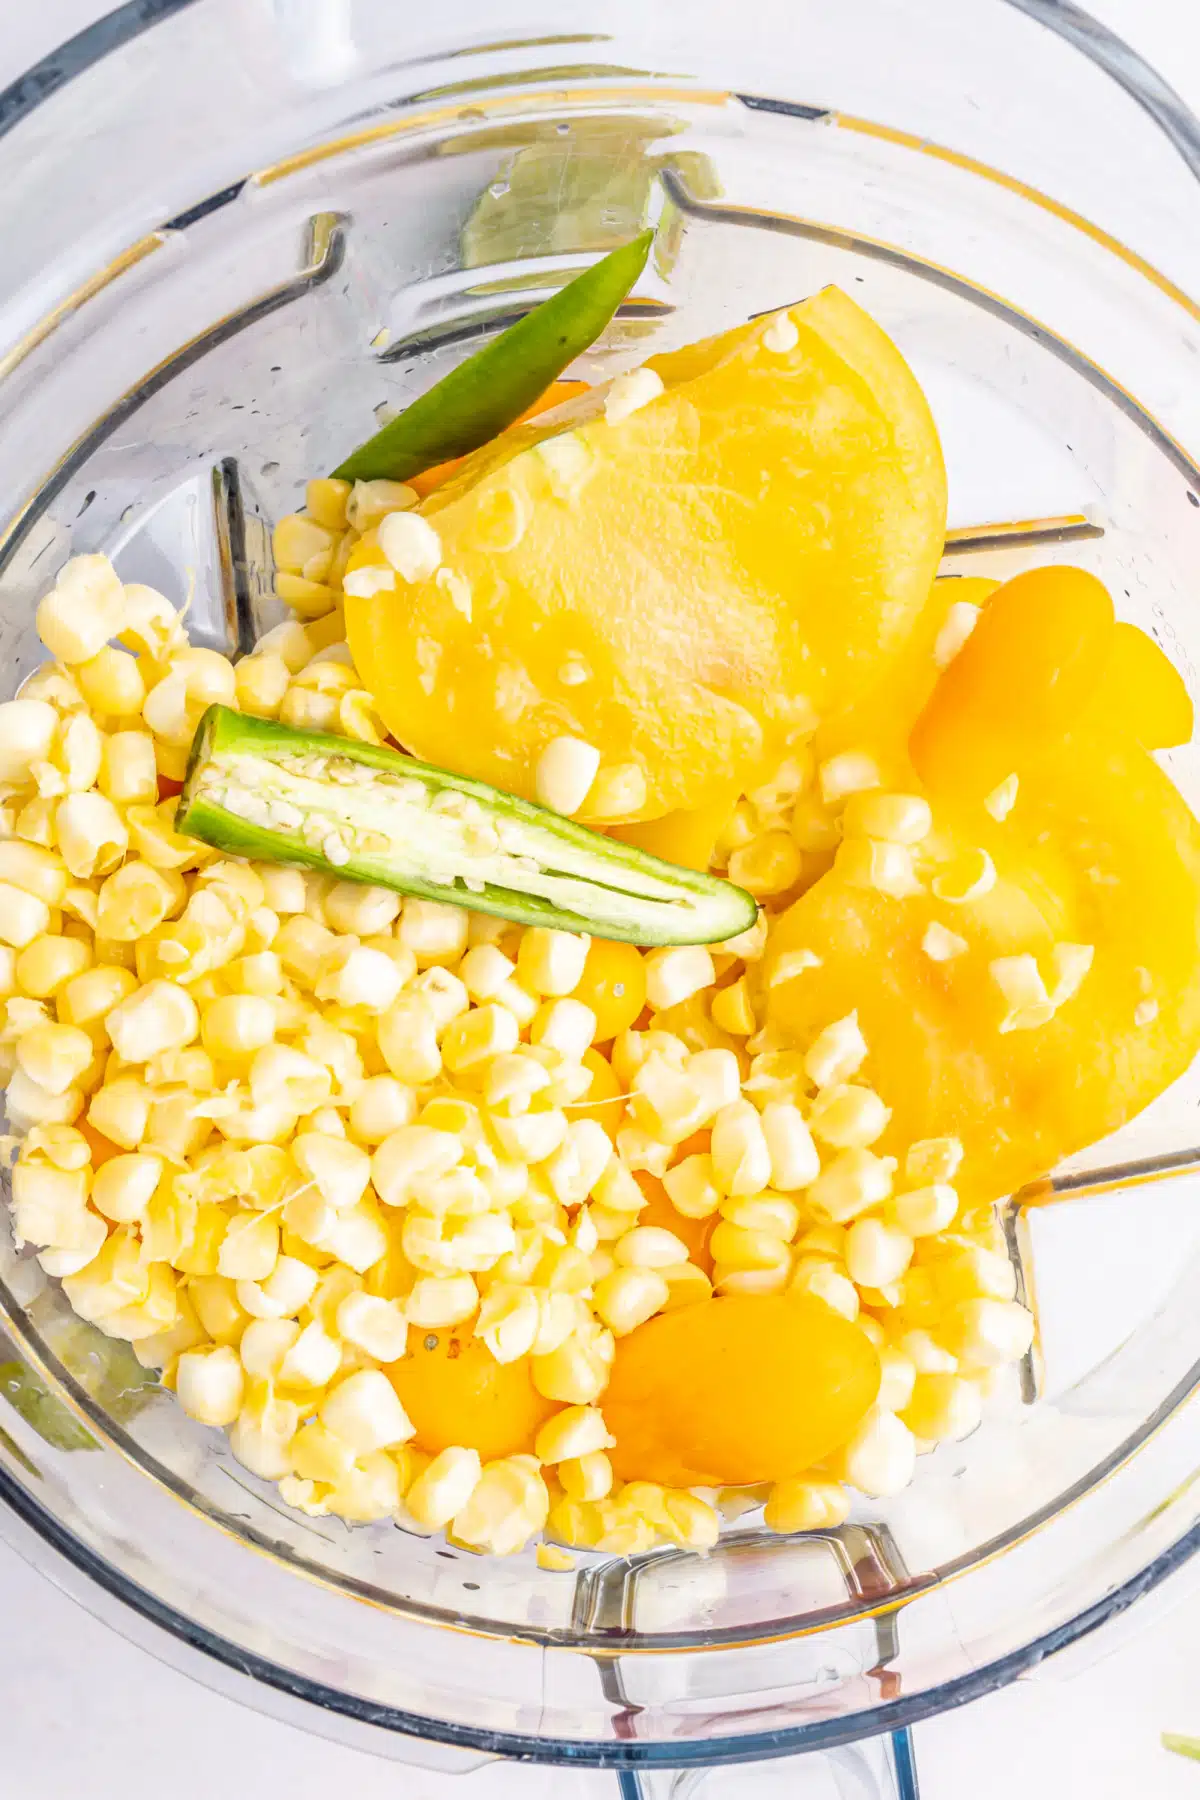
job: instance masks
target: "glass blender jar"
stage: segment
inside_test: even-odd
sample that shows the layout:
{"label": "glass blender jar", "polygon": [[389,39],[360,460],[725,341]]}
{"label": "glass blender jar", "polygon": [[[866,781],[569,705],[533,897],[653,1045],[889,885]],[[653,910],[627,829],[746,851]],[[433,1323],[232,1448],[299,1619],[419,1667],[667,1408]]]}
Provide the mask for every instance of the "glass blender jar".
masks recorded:
{"label": "glass blender jar", "polygon": [[[647,274],[580,372],[595,379],[836,281],[878,317],[914,366],[937,414],[952,479],[947,569],[1002,576],[1037,559],[1080,561],[1107,581],[1122,615],[1154,632],[1192,684],[1200,636],[1190,582],[1200,556],[1200,307],[1200,128],[1163,81],[1083,13],[1042,0],[790,0],[735,17],[725,4],[566,0],[540,14],[485,0],[452,0],[426,18],[377,0],[143,0],[117,9],[0,96],[0,176],[10,219],[0,297],[0,619],[8,694],[38,662],[33,605],[67,555],[98,548],[181,603],[190,577],[196,641],[243,650],[274,620],[268,530],[379,406],[400,406],[493,330],[647,223],[657,235]],[[1040,1335],[1016,1390],[969,1440],[925,1456],[912,1489],[830,1531],[775,1538],[745,1514],[707,1557],[660,1550],[628,1560],[582,1554],[572,1575],[539,1570],[530,1553],[499,1562],[386,1527],[293,1515],[114,1344],[72,1317],[59,1291],[0,1229],[0,1529],[95,1611],[221,1689],[351,1744],[453,1770],[501,1756],[608,1766],[631,1792],[707,1793],[741,1778],[721,1766],[852,1746],[991,1689],[1126,1605],[1200,1545],[1195,1386],[1200,1374],[1200,1276],[1186,1190],[1197,1087],[1190,1076],[1125,1131],[1007,1209],[1012,1250]],[[1191,804],[1200,804],[1200,769],[1191,746],[1167,758]],[[866,1754],[839,1767],[867,1792]],[[902,1735],[895,1781],[915,1792]]]}

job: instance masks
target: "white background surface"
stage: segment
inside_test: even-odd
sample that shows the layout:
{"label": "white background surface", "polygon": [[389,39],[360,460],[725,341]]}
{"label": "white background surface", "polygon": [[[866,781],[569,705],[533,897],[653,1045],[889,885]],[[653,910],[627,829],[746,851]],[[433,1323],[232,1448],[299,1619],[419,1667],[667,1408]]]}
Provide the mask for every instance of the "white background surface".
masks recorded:
{"label": "white background surface", "polygon": [[[176,1674],[98,1623],[0,1544],[0,1639],[4,1669],[0,1709],[0,1797],[12,1800],[211,1800],[216,1793],[234,1800],[326,1800],[330,1794],[351,1794],[358,1800],[594,1800],[618,1793],[614,1777],[598,1774],[498,1766],[467,1777],[436,1776],[340,1748],[247,1711]],[[1122,1620],[998,1695],[917,1727],[915,1737],[923,1800],[1075,1800],[1200,1800],[1200,1766],[1163,1753],[1158,1736],[1164,1728],[1200,1733],[1200,1568],[1192,1566]],[[1200,15],[1192,0],[1092,0],[1091,11],[1136,45],[1200,111]],[[116,0],[0,0],[0,85],[114,4]],[[750,1797],[759,1779],[732,1773],[719,1791]],[[808,1794],[808,1782],[797,1779],[794,1792]]]}

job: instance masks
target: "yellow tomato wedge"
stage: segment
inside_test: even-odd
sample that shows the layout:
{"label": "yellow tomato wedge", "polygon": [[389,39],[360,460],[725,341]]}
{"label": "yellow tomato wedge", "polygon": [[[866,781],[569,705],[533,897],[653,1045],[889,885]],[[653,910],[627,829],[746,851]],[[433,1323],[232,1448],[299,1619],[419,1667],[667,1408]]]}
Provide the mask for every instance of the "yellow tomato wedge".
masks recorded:
{"label": "yellow tomato wedge", "polygon": [[[913,376],[885,334],[845,296],[832,288],[790,309],[652,362],[666,388],[621,417],[605,387],[582,395],[473,454],[425,499],[421,511],[438,535],[441,565],[431,576],[347,602],[347,629],[356,664],[394,736],[416,754],[532,798],[538,756],[555,736],[577,736],[601,751],[601,781],[616,797],[581,814],[604,822],[698,809],[777,763],[790,739],[882,679],[925,614],[945,528],[945,475],[933,420]],[[349,570],[384,562],[373,533],[356,546]]]}

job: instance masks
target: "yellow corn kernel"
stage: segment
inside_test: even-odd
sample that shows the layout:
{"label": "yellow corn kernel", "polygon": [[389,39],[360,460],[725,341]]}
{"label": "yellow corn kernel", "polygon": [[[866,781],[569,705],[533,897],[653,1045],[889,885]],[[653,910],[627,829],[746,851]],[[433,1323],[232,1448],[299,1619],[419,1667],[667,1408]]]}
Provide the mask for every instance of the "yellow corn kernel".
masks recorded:
{"label": "yellow corn kernel", "polygon": [[517,967],[521,983],[536,995],[546,998],[568,996],[581,981],[590,943],[589,938],[541,927],[530,927],[524,933],[518,950]]}
{"label": "yellow corn kernel", "polygon": [[593,1340],[573,1336],[550,1354],[532,1357],[531,1370],[534,1385],[545,1398],[571,1404],[587,1405],[593,1403],[603,1391],[608,1381],[610,1367]]}
{"label": "yellow corn kernel", "polygon": [[95,792],[70,793],[59,802],[55,816],[55,834],[66,866],[72,876],[81,881],[111,873],[121,861],[129,845],[129,829],[114,804],[102,794]]}
{"label": "yellow corn kernel", "polygon": [[314,1319],[304,1329],[285,1357],[280,1370],[280,1382],[286,1386],[311,1390],[325,1388],[341,1365],[341,1346],[337,1338],[331,1335],[320,1322]]}
{"label": "yellow corn kernel", "polygon": [[88,1109],[88,1122],[103,1136],[125,1149],[134,1149],[140,1144],[148,1128],[151,1100],[150,1090],[134,1076],[123,1076],[103,1084],[92,1097]]}
{"label": "yellow corn kernel", "polygon": [[215,1426],[232,1425],[241,1410],[245,1384],[243,1369],[235,1352],[230,1346],[217,1346],[186,1351],[179,1358],[175,1376],[177,1397],[186,1414],[202,1423]]}
{"label": "yellow corn kernel", "polygon": [[312,575],[310,579],[321,579],[328,568],[333,552],[336,530],[303,514],[289,514],[281,518],[275,528],[272,539],[273,557],[278,570],[299,574],[320,564],[322,558],[326,559],[320,576]]}
{"label": "yellow corn kernel", "polygon": [[618,1267],[596,1284],[593,1306],[598,1317],[618,1336],[626,1335],[662,1309],[669,1297],[669,1286],[658,1269],[647,1267]]}
{"label": "yellow corn kernel", "polygon": [[91,1038],[79,1027],[63,1024],[45,1023],[23,1033],[16,1044],[17,1064],[28,1078],[53,1095],[60,1095],[77,1082],[92,1062],[94,1050]]}
{"label": "yellow corn kernel", "polygon": [[51,907],[37,896],[0,879],[0,941],[18,949],[23,948],[50,930],[52,919]]}
{"label": "yellow corn kernel", "polygon": [[859,1027],[856,1012],[826,1027],[814,1040],[804,1057],[804,1071],[818,1088],[847,1082],[861,1066],[867,1055],[867,1047]]}
{"label": "yellow corn kernel", "polygon": [[82,1026],[92,1025],[101,1021],[136,989],[138,980],[130,970],[105,963],[99,964],[71,978],[59,994],[57,1003],[60,1018],[66,1023]]}
{"label": "yellow corn kernel", "polygon": [[892,1186],[892,1168],[890,1160],[878,1157],[870,1149],[843,1150],[824,1168],[808,1190],[808,1200],[818,1215],[836,1224],[844,1223],[889,1198]]}
{"label": "yellow corn kernel", "polygon": [[442,1529],[467,1505],[482,1473],[481,1460],[476,1450],[452,1446],[440,1452],[415,1479],[405,1495],[405,1508],[417,1525],[428,1532]]}
{"label": "yellow corn kernel", "polygon": [[184,903],[187,889],[177,873],[157,869],[142,861],[126,862],[104,880],[98,896],[97,937],[131,944],[156,928]]}
{"label": "yellow corn kernel", "polygon": [[604,1450],[594,1450],[579,1456],[558,1462],[555,1472],[569,1500],[579,1503],[593,1503],[607,1497],[613,1486],[613,1472],[611,1462]]}
{"label": "yellow corn kernel", "polygon": [[662,1505],[663,1517],[658,1530],[680,1547],[696,1550],[710,1549],[717,1543],[720,1531],[720,1517],[715,1509],[701,1498],[686,1491],[667,1490]]}
{"label": "yellow corn kernel", "polygon": [[750,1102],[740,1101],[721,1109],[712,1127],[711,1153],[713,1179],[724,1195],[755,1194],[770,1184],[772,1171],[770,1152],[759,1115]]}
{"label": "yellow corn kernel", "polygon": [[169,981],[157,980],[136,991],[114,1008],[105,1021],[107,1032],[119,1056],[127,1063],[143,1063],[167,1050],[181,1047],[197,1036],[199,1017],[195,1002],[186,990]]}
{"label": "yellow corn kernel", "polygon": [[0,704],[0,782],[23,784],[31,781],[33,765],[48,758],[59,724],[59,715],[48,699],[34,696],[31,683],[27,683],[23,697]]}
{"label": "yellow corn kernel", "polygon": [[495,1555],[514,1554],[545,1525],[549,1510],[549,1495],[532,1457],[515,1456],[485,1465],[466,1505],[454,1517],[451,1528],[455,1540]]}
{"label": "yellow corn kernel", "polygon": [[39,602],[36,617],[38,634],[57,661],[73,665],[86,661],[98,654],[108,640],[123,630],[127,615],[126,594],[107,556],[100,554],[74,556],[59,573],[54,589]]}
{"label": "yellow corn kernel", "polygon": [[906,1233],[876,1218],[858,1218],[847,1231],[845,1252],[847,1268],[851,1278],[859,1288],[885,1289],[902,1276],[910,1263],[914,1248],[912,1238]]}
{"label": "yellow corn kernel", "polygon": [[306,485],[305,510],[308,516],[329,531],[342,532],[346,526],[346,508],[353,487],[349,482],[336,478],[317,478],[309,481]]}
{"label": "yellow corn kernel", "polygon": [[846,836],[882,840],[899,845],[910,847],[922,842],[932,828],[932,813],[928,802],[920,795],[888,794],[864,791],[852,795],[847,802],[843,815],[843,829]]}
{"label": "yellow corn kernel", "polygon": [[978,1427],[982,1417],[982,1399],[977,1385],[954,1374],[923,1374],[916,1377],[911,1396],[902,1412],[903,1422],[918,1439],[934,1442],[962,1440]]}
{"label": "yellow corn kernel", "polygon": [[954,1308],[946,1322],[947,1334],[961,1362],[986,1368],[1020,1360],[1028,1351],[1033,1340],[1034,1326],[1032,1314],[1016,1302],[985,1298],[963,1301]]}
{"label": "yellow corn kernel", "polygon": [[729,1272],[760,1269],[773,1270],[778,1268],[786,1250],[786,1244],[782,1238],[772,1232],[745,1228],[722,1221],[715,1227],[710,1240],[710,1248],[715,1262]]}
{"label": "yellow corn kernel", "polygon": [[15,957],[13,969],[13,980],[22,993],[41,999],[53,998],[71,981],[90,967],[93,959],[90,943],[78,938],[46,935],[36,938]]}
{"label": "yellow corn kernel", "polygon": [[929,1186],[910,1190],[895,1196],[888,1202],[887,1217],[889,1222],[912,1237],[932,1236],[947,1230],[954,1220],[958,1210],[958,1198],[955,1188],[944,1183],[934,1183]]}
{"label": "yellow corn kernel", "polygon": [[909,1181],[918,1186],[935,1183],[952,1181],[963,1160],[963,1145],[959,1139],[952,1137],[919,1140],[910,1146],[905,1159],[905,1175]]}
{"label": "yellow corn kernel", "polygon": [[857,1290],[843,1268],[823,1257],[798,1257],[788,1284],[789,1291],[808,1294],[820,1299],[845,1318],[853,1321],[859,1316],[860,1298]]}
{"label": "yellow corn kernel", "polygon": [[782,894],[795,885],[801,876],[802,862],[800,851],[790,832],[782,829],[773,829],[757,835],[747,844],[732,851],[728,863],[728,875],[730,880],[760,900]]}
{"label": "yellow corn kernel", "polygon": [[890,1110],[873,1090],[851,1084],[837,1084],[820,1090],[809,1111],[808,1126],[815,1137],[836,1148],[867,1147],[881,1137],[890,1117]]}
{"label": "yellow corn kernel", "polygon": [[764,1511],[764,1522],[770,1530],[781,1533],[834,1529],[844,1522],[849,1513],[850,1497],[840,1482],[813,1476],[798,1476],[779,1481],[772,1486]]}
{"label": "yellow corn kernel", "polygon": [[245,1059],[272,1042],[275,1032],[275,1008],[270,1000],[251,995],[238,994],[220,998],[205,1008],[201,1020],[201,1041],[211,1055],[220,1059]]}
{"label": "yellow corn kernel", "polygon": [[780,1195],[765,1190],[756,1196],[726,1197],[719,1206],[723,1222],[746,1231],[766,1233],[785,1242],[791,1242],[799,1228],[800,1212],[795,1203]]}
{"label": "yellow corn kernel", "polygon": [[757,1022],[745,977],[740,977],[736,982],[715,992],[709,1009],[714,1023],[721,1029],[733,1036],[746,1037],[756,1030]]}
{"label": "yellow corn kernel", "polygon": [[195,1277],[189,1284],[189,1293],[200,1323],[214,1342],[231,1345],[237,1344],[249,1323],[249,1317],[237,1302],[234,1283],[214,1274]]}
{"label": "yellow corn kernel", "polygon": [[73,674],[86,703],[96,713],[118,717],[140,714],[146,690],[141,668],[135,657],[107,645],[91,659],[77,666]]}

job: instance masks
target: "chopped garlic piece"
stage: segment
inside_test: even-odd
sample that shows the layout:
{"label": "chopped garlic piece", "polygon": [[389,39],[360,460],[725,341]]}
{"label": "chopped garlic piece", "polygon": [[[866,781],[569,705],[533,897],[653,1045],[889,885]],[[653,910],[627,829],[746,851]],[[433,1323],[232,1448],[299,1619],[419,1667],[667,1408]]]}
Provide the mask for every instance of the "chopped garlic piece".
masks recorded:
{"label": "chopped garlic piece", "polygon": [[1095,953],[1093,946],[1073,943],[1056,944],[1051,953],[1051,962],[1054,975],[1054,983],[1050,991],[1050,998],[1057,1009],[1076,994],[1092,965]]}
{"label": "chopped garlic piece", "polygon": [[1027,953],[994,959],[989,965],[989,974],[1009,1007],[999,1028],[1002,1033],[1040,1027],[1052,1018],[1055,1010],[1034,957]]}
{"label": "chopped garlic piece", "polygon": [[771,973],[767,985],[771,988],[793,979],[809,969],[822,966],[822,960],[814,951],[804,948],[795,951],[785,952],[779,957]]}
{"label": "chopped garlic piece", "polygon": [[984,896],[994,888],[996,880],[995,866],[987,851],[980,848],[965,853],[932,879],[932,890],[936,897],[951,904],[966,904]]}

